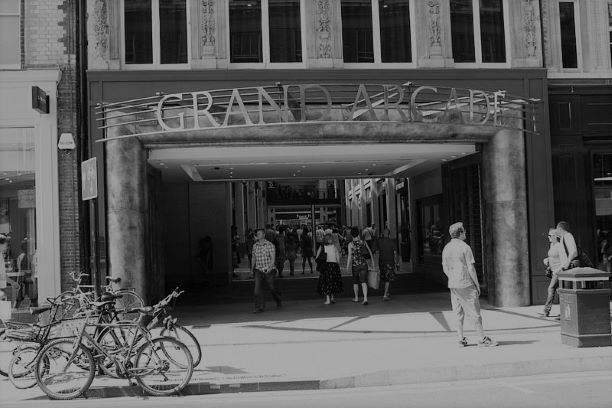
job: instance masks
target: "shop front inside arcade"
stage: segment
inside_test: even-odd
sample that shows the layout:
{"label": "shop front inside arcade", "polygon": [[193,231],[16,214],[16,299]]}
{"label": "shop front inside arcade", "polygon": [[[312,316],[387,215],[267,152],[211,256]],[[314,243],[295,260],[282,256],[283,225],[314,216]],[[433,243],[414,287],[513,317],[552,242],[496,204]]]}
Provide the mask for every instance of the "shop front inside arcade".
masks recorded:
{"label": "shop front inside arcade", "polygon": [[[300,85],[244,88],[160,95],[142,100],[104,104],[99,110],[104,136],[97,141],[104,149],[108,270],[150,298],[159,297],[169,284],[193,287],[207,282],[221,288],[250,278],[235,261],[236,233],[239,250],[246,252],[248,230],[269,224],[311,228],[376,225],[390,229],[406,271],[443,284],[439,256],[447,226],[458,219],[466,224],[489,302],[498,305],[523,305],[531,303],[529,240],[525,134],[533,131],[534,101],[504,94],[407,84],[401,85]],[[212,252],[212,259],[199,259],[202,252]]]}

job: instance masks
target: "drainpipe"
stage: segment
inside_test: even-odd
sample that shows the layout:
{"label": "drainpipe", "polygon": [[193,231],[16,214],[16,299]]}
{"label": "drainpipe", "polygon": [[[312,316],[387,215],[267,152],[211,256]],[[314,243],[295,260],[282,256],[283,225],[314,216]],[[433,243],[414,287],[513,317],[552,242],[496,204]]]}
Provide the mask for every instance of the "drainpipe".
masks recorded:
{"label": "drainpipe", "polygon": [[544,31],[543,24],[544,26],[543,14],[544,12],[543,7],[542,0],[538,0],[539,6],[539,11],[540,27],[542,54],[542,58],[543,68],[547,69],[546,62],[546,58],[544,45],[545,41],[544,35]]}
{"label": "drainpipe", "polygon": [[[89,107],[87,89],[87,79],[86,75],[87,63],[87,20],[86,3],[79,0],[74,2],[75,6],[77,46],[76,47],[76,69],[77,110],[79,142],[77,153],[77,171],[78,185],[81,186],[81,177],[80,164],[84,158],[89,158],[88,115]],[[84,202],[81,198],[81,190],[78,194],[79,200],[79,212],[81,215],[79,222],[79,229],[81,240],[81,268],[90,274],[90,281],[96,288],[96,292],[99,288],[99,279],[96,273],[95,263],[91,262],[92,256],[91,252],[90,227],[90,219],[91,215],[89,202]]]}

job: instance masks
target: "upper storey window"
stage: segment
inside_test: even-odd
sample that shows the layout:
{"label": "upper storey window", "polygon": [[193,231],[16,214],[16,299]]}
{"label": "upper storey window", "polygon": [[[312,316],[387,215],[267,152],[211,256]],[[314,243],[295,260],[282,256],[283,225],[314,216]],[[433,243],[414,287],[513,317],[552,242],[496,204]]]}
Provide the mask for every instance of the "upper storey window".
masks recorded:
{"label": "upper storey window", "polygon": [[302,6],[300,0],[229,0],[229,9],[230,63],[299,63],[303,62],[302,47]]}
{"label": "upper storey window", "polygon": [[344,63],[409,63],[413,62],[412,28],[414,25],[411,19],[411,1],[407,0],[341,0],[341,7],[343,52]]}
{"label": "upper storey window", "polygon": [[185,0],[124,0],[123,4],[124,50],[124,58],[125,64],[144,64],[157,65],[188,64],[189,41],[187,28],[188,24],[188,14]]}
{"label": "upper storey window", "polygon": [[575,11],[575,2],[564,1],[559,3],[559,15],[561,48],[562,64],[562,68],[578,68],[578,62],[576,30]]}
{"label": "upper storey window", "polygon": [[507,41],[509,37],[506,32],[506,12],[503,0],[451,0],[451,31],[453,56],[455,63],[499,63],[504,64],[508,61],[507,52]]}
{"label": "upper storey window", "polygon": [[20,0],[0,0],[0,68],[17,69],[21,67],[20,27]]}

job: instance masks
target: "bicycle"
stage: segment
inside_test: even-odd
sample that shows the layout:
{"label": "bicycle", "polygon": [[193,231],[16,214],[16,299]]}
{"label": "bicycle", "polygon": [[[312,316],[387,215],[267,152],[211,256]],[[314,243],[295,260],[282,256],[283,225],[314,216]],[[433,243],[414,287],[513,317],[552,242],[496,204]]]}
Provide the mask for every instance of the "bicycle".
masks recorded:
{"label": "bicycle", "polygon": [[201,347],[196,337],[185,327],[177,323],[177,318],[173,317],[168,313],[168,309],[171,302],[174,304],[179,296],[185,292],[176,287],[174,291],[152,307],[152,318],[150,322],[147,322],[147,329],[150,330],[161,327],[162,329],[160,333],[161,336],[170,336],[176,338],[187,346],[192,354],[194,368],[200,364],[202,357],[202,352]]}
{"label": "bicycle", "polygon": [[[33,366],[39,352],[45,344],[49,342],[52,337],[56,337],[61,334],[59,330],[61,321],[57,318],[63,305],[50,299],[47,299],[50,304],[45,306],[31,309],[31,314],[38,317],[38,322],[30,324],[11,321],[5,322],[8,328],[6,329],[5,336],[7,340],[20,342],[17,346],[13,348],[12,354],[12,358],[9,363],[6,371],[10,380],[16,388],[23,389],[30,388],[36,385],[36,379],[33,373]],[[41,321],[40,314],[50,311],[49,320],[46,324]]]}
{"label": "bicycle", "polygon": [[[123,338],[132,341],[123,341],[115,348],[110,350],[99,344],[86,330],[93,315],[93,311],[88,311],[84,317],[82,326],[75,340],[63,339],[54,340],[44,347],[36,363],[35,371],[38,385],[51,399],[72,399],[84,394],[94,380],[96,364],[90,348],[99,353],[115,365],[118,374],[125,379],[134,379],[144,391],[152,395],[165,396],[180,392],[189,382],[193,373],[193,363],[191,354],[185,345],[172,337],[161,337],[153,338],[140,319],[136,322],[126,321],[102,325],[124,332]],[[130,311],[139,313],[141,317],[150,313],[150,308],[138,308]],[[93,307],[102,308],[110,302],[92,302]],[[46,365],[47,358],[50,363]]]}
{"label": "bicycle", "polygon": [[[65,301],[69,298],[77,298],[78,302],[74,302],[74,306],[70,313],[74,314],[88,308],[88,305],[95,300],[95,285],[82,285],[82,277],[89,277],[90,275],[85,273],[81,273],[77,276],[74,272],[69,273],[76,285],[74,289],[66,291],[55,297],[60,301]],[[114,290],[112,284],[117,284],[121,282],[121,278],[117,277],[110,277],[106,276],[106,284],[103,288],[102,293],[110,293],[118,295],[122,295],[121,299],[116,303],[115,309],[121,313],[123,319],[134,318],[139,315],[129,315],[124,311],[128,310],[143,307],[144,303],[143,299],[132,289],[120,289]]]}

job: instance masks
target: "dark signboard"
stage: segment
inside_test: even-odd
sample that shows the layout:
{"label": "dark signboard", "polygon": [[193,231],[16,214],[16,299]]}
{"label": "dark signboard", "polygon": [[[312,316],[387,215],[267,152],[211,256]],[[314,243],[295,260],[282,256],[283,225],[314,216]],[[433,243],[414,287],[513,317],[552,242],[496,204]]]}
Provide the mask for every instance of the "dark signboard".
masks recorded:
{"label": "dark signboard", "polygon": [[48,114],[50,105],[49,104],[49,95],[43,90],[37,86],[32,86],[32,108],[40,113],[44,114]]}

